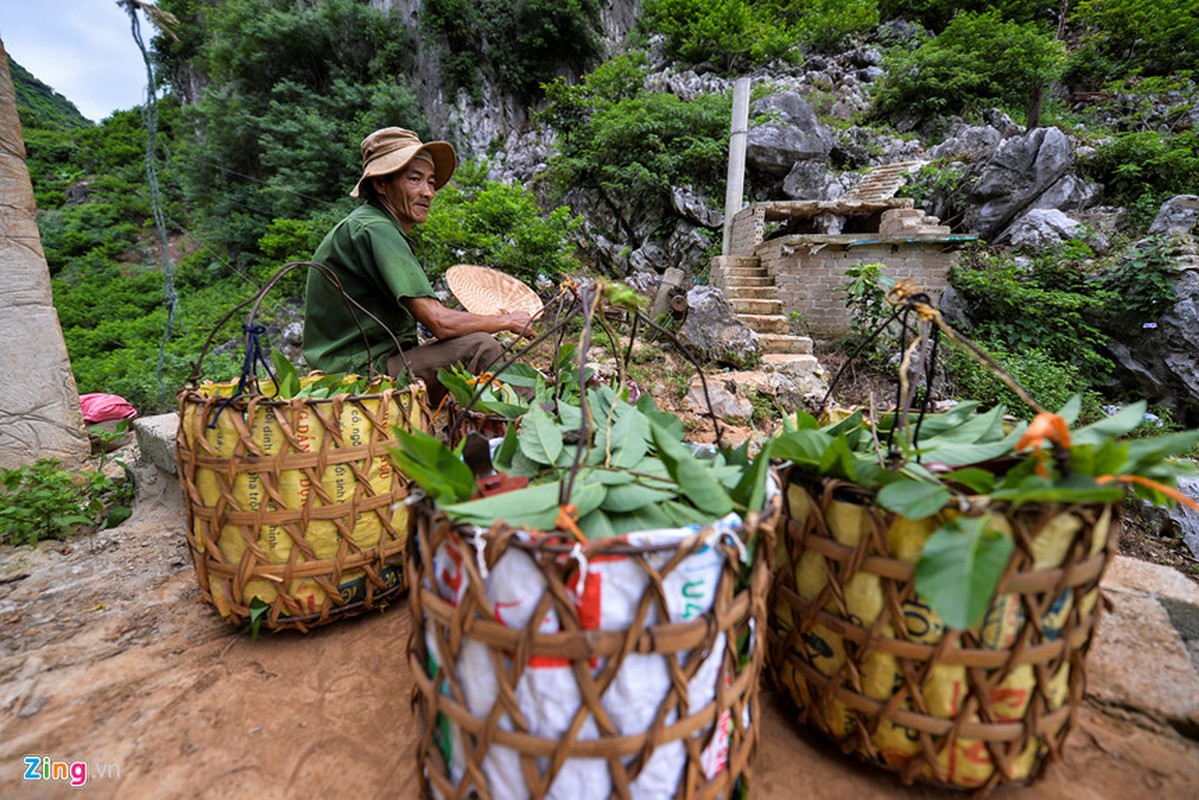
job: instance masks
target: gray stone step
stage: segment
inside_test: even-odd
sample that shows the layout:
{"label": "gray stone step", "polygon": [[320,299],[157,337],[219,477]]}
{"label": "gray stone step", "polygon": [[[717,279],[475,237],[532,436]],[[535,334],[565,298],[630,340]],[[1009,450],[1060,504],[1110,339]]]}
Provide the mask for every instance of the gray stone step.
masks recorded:
{"label": "gray stone step", "polygon": [[762,356],[762,366],[767,369],[794,375],[799,374],[824,373],[824,369],[815,356],[808,353],[767,353]]}
{"label": "gray stone step", "polygon": [[761,299],[729,298],[735,314],[764,315],[782,315],[782,301],[777,299]]}
{"label": "gray stone step", "polygon": [[769,277],[767,270],[762,267],[734,267],[724,271],[725,278],[746,278]]}
{"label": "gray stone step", "polygon": [[764,354],[764,358],[771,354],[784,354],[788,355],[803,354],[812,354],[813,344],[811,337],[793,335],[784,333],[764,333],[759,336],[759,347]]}
{"label": "gray stone step", "polygon": [[788,332],[790,327],[789,321],[785,316],[772,314],[761,315],[757,314],[737,314],[738,318],[750,328],[760,334],[783,334]]}
{"label": "gray stone step", "polygon": [[773,300],[778,298],[777,287],[772,284],[767,286],[741,286],[731,287],[725,291],[726,297],[731,303],[740,300]]}
{"label": "gray stone step", "polygon": [[726,277],[724,281],[725,292],[734,290],[741,287],[769,287],[774,286],[773,280],[769,277]]}

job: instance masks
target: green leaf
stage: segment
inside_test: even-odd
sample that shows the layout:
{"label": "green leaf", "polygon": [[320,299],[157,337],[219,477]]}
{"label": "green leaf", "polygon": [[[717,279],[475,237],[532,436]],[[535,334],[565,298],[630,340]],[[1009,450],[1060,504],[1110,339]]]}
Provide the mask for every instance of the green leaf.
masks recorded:
{"label": "green leaf", "polygon": [[660,428],[667,433],[674,439],[681,442],[684,434],[683,421],[675,415],[668,412],[659,411],[652,397],[644,393],[638,400],[635,406],[641,413],[645,415],[652,425]]}
{"label": "green leaf", "polygon": [[443,503],[465,500],[474,493],[475,485],[473,474],[457,455],[438,439],[421,431],[408,432],[397,426],[392,430],[400,447],[387,446],[393,461],[402,472],[425,490],[429,495]]}
{"label": "green leaf", "polygon": [[577,523],[580,529],[589,540],[598,540],[612,538],[619,535],[609,516],[601,507],[581,518]]}
{"label": "green leaf", "polygon": [[1010,454],[1026,428],[1026,423],[1017,426],[1009,435],[999,441],[981,442],[956,442],[939,438],[929,439],[927,445],[922,441],[919,449],[923,460],[927,462],[937,462],[953,466],[977,464]]}
{"label": "green leaf", "polygon": [[772,453],[775,457],[792,462],[799,466],[815,469],[819,467],[824,455],[832,445],[834,438],[826,432],[812,429],[803,429],[782,435],[774,440]]}
{"label": "green leaf", "polygon": [[1125,491],[1122,486],[1115,484],[1099,485],[1090,476],[1073,475],[1057,483],[1034,474],[1022,476],[1019,480],[1005,480],[990,495],[995,500],[1006,501],[1014,509],[1029,503],[1060,504],[1098,504],[1116,502],[1123,498]]}
{"label": "green leaf", "polygon": [[646,506],[652,506],[670,499],[674,499],[678,494],[674,491],[656,488],[635,483],[625,485],[615,486],[609,486],[606,498],[601,506],[604,510],[617,513],[630,512]]}
{"label": "green leaf", "polygon": [[516,387],[535,388],[539,382],[544,381],[544,377],[537,369],[530,365],[521,363],[512,363],[495,377],[503,383]]}
{"label": "green leaf", "polygon": [[790,433],[798,430],[813,429],[819,429],[819,424],[815,417],[808,413],[797,409],[794,413],[794,418],[784,416],[782,420],[782,429],[784,433]]}
{"label": "green leaf", "polygon": [[565,429],[577,430],[581,426],[582,418],[582,412],[580,406],[559,401],[557,405],[557,415]]}
{"label": "green leaf", "polygon": [[660,506],[647,506],[625,513],[607,513],[608,520],[617,535],[622,535],[630,532],[672,527],[676,527],[675,523],[665,513]]}
{"label": "green leaf", "polygon": [[918,592],[950,628],[966,630],[981,622],[995,595],[997,586],[1014,549],[1014,542],[1003,533],[988,528],[988,517],[958,518],[936,530],[927,540],[915,569],[915,585]]}
{"label": "green leaf", "polygon": [[678,484],[680,493],[698,509],[717,518],[727,515],[733,508],[732,500],[710,471],[689,453],[682,443],[674,439],[672,434],[656,424],[651,424],[652,435],[660,458],[671,476]]}
{"label": "green leaf", "polygon": [[965,486],[976,494],[986,494],[993,490],[995,482],[995,477],[993,473],[987,470],[975,467],[967,467],[942,474],[941,479],[947,483],[957,483]]}
{"label": "green leaf", "polygon": [[528,527],[544,531],[554,530],[559,510],[559,482],[551,482],[460,503],[442,504],[442,508],[451,519],[486,527],[497,521],[503,521],[514,527]]}
{"label": "green leaf", "polygon": [[626,404],[621,404],[610,435],[614,450],[609,466],[620,468],[634,468],[644,457],[648,449],[650,437],[650,421],[645,415]]}
{"label": "green leaf", "polygon": [[841,436],[850,432],[862,429],[864,422],[862,411],[855,411],[854,413],[842,420],[821,430],[829,436],[834,438]]}
{"label": "green leaf", "polygon": [[1130,432],[1144,421],[1144,415],[1147,408],[1147,403],[1143,401],[1137,401],[1127,406],[1112,416],[1104,418],[1073,432],[1071,438],[1072,444],[1100,444]]}
{"label": "green leaf", "polygon": [[[1170,457],[1185,453],[1199,445],[1199,430],[1190,430],[1142,439],[1133,440],[1127,443],[1127,456],[1129,463],[1122,472],[1127,473],[1138,473],[1152,465],[1161,462]],[[1193,466],[1179,462],[1175,472],[1182,474],[1193,471]]]}
{"label": "green leaf", "polygon": [[724,515],[712,515],[677,501],[666,501],[659,507],[668,519],[670,527],[682,527],[693,525],[707,526]]}
{"label": "green leaf", "polygon": [[506,471],[512,466],[512,460],[517,451],[518,446],[517,425],[510,422],[506,427],[504,436],[497,450],[493,463],[497,470]]}
{"label": "green leaf", "polygon": [[262,620],[265,618],[271,606],[256,596],[252,600],[249,606],[249,630],[252,641],[257,638]]}
{"label": "green leaf", "polygon": [[747,511],[760,511],[765,505],[767,479],[770,473],[773,440],[768,440],[748,468],[744,471],[740,480],[730,493],[732,499]]}
{"label": "green leaf", "polygon": [[272,352],[272,364],[275,374],[276,395],[281,399],[289,399],[295,396],[300,388],[300,382],[296,368],[281,350],[275,348]]}
{"label": "green leaf", "polygon": [[912,520],[917,520],[932,516],[941,510],[950,501],[952,494],[947,488],[939,484],[904,479],[890,483],[882,488],[877,495],[878,504],[884,508]]}
{"label": "green leaf", "polygon": [[548,466],[556,463],[563,451],[563,439],[561,431],[545,411],[536,405],[524,416],[519,442],[520,452],[532,461]]}
{"label": "green leaf", "polygon": [[[559,507],[560,480],[481,498],[463,503],[444,505],[443,509],[452,519],[485,527],[501,520],[514,527],[526,527],[544,531],[556,529]],[[576,482],[570,500],[577,508],[580,519],[598,508],[603,501],[607,490],[601,484]]]}
{"label": "green leaf", "polygon": [[1075,393],[1057,413],[1069,425],[1075,424],[1081,412],[1082,406],[1082,396]]}

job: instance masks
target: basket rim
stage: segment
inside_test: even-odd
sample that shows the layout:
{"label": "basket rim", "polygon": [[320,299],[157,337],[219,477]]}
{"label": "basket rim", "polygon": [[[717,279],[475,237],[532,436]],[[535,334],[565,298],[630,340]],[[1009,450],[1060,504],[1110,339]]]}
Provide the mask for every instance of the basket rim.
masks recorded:
{"label": "basket rim", "polygon": [[[591,540],[581,543],[568,533],[560,530],[547,531],[511,526],[500,520],[487,529],[464,522],[454,523],[427,494],[409,494],[409,501],[416,510],[416,518],[434,524],[443,522],[451,527],[465,542],[472,543],[479,539],[485,542],[507,537],[510,545],[531,553],[542,552],[557,556],[570,555],[581,544],[585,555],[589,558],[597,554],[632,556],[706,546],[706,539],[714,533],[716,520],[695,531],[684,528],[667,529],[681,532],[678,540],[652,544],[636,545],[629,543],[623,536]],[[781,492],[768,494],[766,504],[761,511],[748,513],[737,528],[740,532],[752,529],[755,533],[773,534],[782,514]],[[739,542],[752,537],[740,536]]]}

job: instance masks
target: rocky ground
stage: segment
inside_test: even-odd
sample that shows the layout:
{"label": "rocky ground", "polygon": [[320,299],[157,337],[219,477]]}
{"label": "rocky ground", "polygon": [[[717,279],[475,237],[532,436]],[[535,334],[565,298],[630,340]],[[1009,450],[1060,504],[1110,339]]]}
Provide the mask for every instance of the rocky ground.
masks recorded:
{"label": "rocky ground", "polygon": [[[0,796],[58,797],[78,792],[63,782],[22,780],[27,756],[89,763],[88,783],[81,791],[108,797],[221,797],[234,793],[267,798],[317,794],[383,798],[416,796],[415,736],[406,650],[411,624],[406,598],[385,611],[323,627],[307,635],[267,634],[255,640],[224,622],[200,597],[183,534],[185,512],[176,481],[133,446],[112,455],[133,465],[139,494],[132,518],[116,529],[35,547],[0,548],[0,790]],[[1156,519],[1128,527],[1123,550],[1144,560],[1120,559],[1106,591],[1113,603],[1092,653],[1090,690],[1062,762],[1051,766],[1042,782],[1014,793],[1031,798],[1199,796],[1199,587],[1175,537]],[[763,687],[762,747],[754,769],[753,797],[949,797],[954,793],[900,786],[892,775],[854,761],[796,723],[782,698]],[[681,396],[680,365],[645,364],[635,379],[684,418],[692,441],[712,441],[713,424],[689,411]],[[771,433],[772,414],[722,427],[726,443]]]}
{"label": "rocky ground", "polygon": [[[414,726],[406,648],[411,625],[406,599],[385,611],[328,625],[309,634],[264,635],[255,640],[228,625],[200,597],[184,539],[184,510],[176,480],[143,459],[136,459],[138,497],[133,517],[117,528],[69,541],[0,550],[0,797],[94,796],[123,798],[340,796],[358,798],[415,798]],[[1062,761],[1051,766],[1041,782],[1010,793],[1021,798],[1133,798],[1199,796],[1199,679],[1184,642],[1199,640],[1199,630],[1179,631],[1197,620],[1199,587],[1175,570],[1121,557],[1110,574],[1106,593],[1112,604],[1092,652],[1089,691]],[[754,769],[753,798],[935,798],[961,795],[932,789],[901,787],[892,775],[852,760],[794,722],[781,697],[764,691],[762,745]],[[88,784],[79,791],[64,781],[23,781],[23,758],[30,755],[89,764]]]}

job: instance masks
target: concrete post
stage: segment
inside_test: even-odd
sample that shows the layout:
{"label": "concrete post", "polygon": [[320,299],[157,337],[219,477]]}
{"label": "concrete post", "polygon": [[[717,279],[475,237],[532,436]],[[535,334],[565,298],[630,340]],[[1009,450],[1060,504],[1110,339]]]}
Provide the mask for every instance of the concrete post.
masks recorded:
{"label": "concrete post", "polygon": [[723,233],[722,255],[726,256],[730,255],[733,218],[742,209],[746,150],[747,144],[748,108],[752,78],[742,77],[735,81],[734,86],[725,205],[725,215]]}
{"label": "concrete post", "polygon": [[91,451],[81,412],[79,397],[53,301],[49,274],[35,220],[35,204],[7,54],[0,40],[0,343],[0,457],[0,469],[26,466],[41,458],[55,458],[69,468],[79,466]]}

